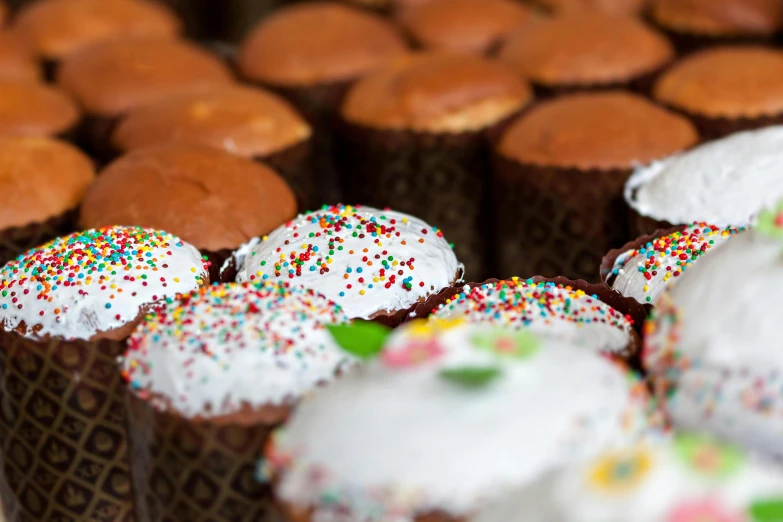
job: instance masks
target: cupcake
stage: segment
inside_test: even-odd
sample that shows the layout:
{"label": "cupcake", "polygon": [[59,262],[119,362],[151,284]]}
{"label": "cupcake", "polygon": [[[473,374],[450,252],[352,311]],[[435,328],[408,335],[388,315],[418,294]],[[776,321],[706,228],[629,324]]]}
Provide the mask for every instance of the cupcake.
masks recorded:
{"label": "cupcake", "polygon": [[592,12],[588,12],[577,16],[556,17],[531,26],[511,37],[500,49],[499,58],[534,83],[541,95],[550,95],[566,91],[623,86],[631,86],[641,91],[648,89],[653,77],[674,58],[674,50],[666,38],[636,18]]}
{"label": "cupcake", "polygon": [[651,318],[645,326],[644,363],[664,408],[675,428],[710,432],[767,457],[779,460],[783,455],[783,442],[781,438],[783,402],[781,395],[781,377],[783,369],[779,346],[781,308],[771,291],[783,282],[783,268],[780,261],[783,250],[783,206],[779,205],[776,209],[762,213],[756,228],[739,234],[687,271],[659,298]]}
{"label": "cupcake", "polygon": [[656,229],[698,222],[712,223],[721,226],[749,226],[761,210],[772,205],[783,196],[783,182],[777,174],[783,167],[780,151],[783,146],[783,126],[772,126],[761,130],[737,133],[722,139],[706,143],[687,152],[676,154],[646,166],[637,168],[625,186],[625,200],[633,213],[632,224],[638,234],[652,234]]}
{"label": "cupcake", "polygon": [[668,33],[681,51],[686,52],[720,43],[745,42],[763,42],[770,41],[783,25],[783,6],[777,0],[650,0],[649,18]]}
{"label": "cupcake", "polygon": [[0,186],[5,200],[0,207],[0,267],[28,250],[72,230],[75,212],[95,174],[91,161],[79,150],[67,143],[43,137],[0,137]]}
{"label": "cupcake", "polygon": [[206,270],[196,249],[168,233],[135,227],[115,227],[85,231],[62,237],[30,251],[0,269],[0,385],[3,391],[0,437],[3,484],[0,495],[8,513],[18,514],[18,520],[102,520],[116,522],[135,519],[132,500],[123,384],[116,358],[123,353],[128,335],[144,314],[178,293],[192,291],[207,282]]}
{"label": "cupcake", "polygon": [[341,110],[344,127],[344,173],[348,182],[346,193],[352,200],[380,207],[391,206],[405,212],[415,214],[436,225],[455,243],[457,254],[475,279],[482,280],[494,272],[490,253],[492,228],[489,213],[490,179],[486,174],[491,169],[488,139],[530,102],[532,95],[528,84],[507,67],[482,57],[433,51],[409,56],[385,67],[359,81],[348,93]]}
{"label": "cupcake", "polygon": [[309,161],[311,127],[286,101],[271,93],[260,89],[236,85],[214,88],[171,96],[159,102],[146,105],[131,112],[119,122],[112,136],[112,148],[123,153],[164,143],[197,144],[221,149],[236,155],[265,162],[277,170],[301,197],[303,206],[307,208],[319,201],[319,175]]}
{"label": "cupcake", "polygon": [[[430,320],[437,323],[443,320],[463,319],[471,323],[486,324],[499,327],[528,330],[541,337],[549,337],[578,346],[585,346],[599,352],[628,359],[637,354],[641,342],[634,329],[645,317],[634,317],[629,313],[630,309],[622,299],[598,285],[590,285],[583,282],[571,282],[558,278],[558,282],[536,279],[524,281],[518,278],[506,280],[490,280],[481,284],[476,283],[465,286],[461,291],[451,296],[433,310]],[[616,309],[612,304],[623,310]]]}
{"label": "cupcake", "polygon": [[255,480],[255,467],[270,430],[282,421],[298,400],[352,365],[354,359],[334,342],[325,326],[348,321],[341,309],[322,295],[279,281],[205,287],[170,303],[155,314],[147,316],[131,337],[121,367],[129,386],[130,440],[133,450],[132,475],[139,520],[225,520],[246,521],[271,520],[269,512],[274,509],[267,489]]}
{"label": "cupcake", "polygon": [[216,279],[220,265],[233,250],[253,238],[269,232],[296,215],[296,199],[287,184],[271,169],[259,163],[204,146],[183,144],[170,144],[131,152],[109,165],[88,189],[80,213],[80,224],[87,229],[119,223],[170,230],[198,248],[210,260],[210,274]]}
{"label": "cupcake", "polygon": [[645,8],[649,0],[533,0],[533,4],[543,8],[550,12],[551,14],[560,15],[581,14],[594,11],[604,12],[608,14],[629,15],[640,14]]}
{"label": "cupcake", "polygon": [[[272,478],[278,500],[291,522],[307,522],[316,520],[450,522],[463,521],[481,502],[505,488],[525,485],[559,464],[594,455],[606,448],[643,437],[646,429],[644,386],[612,362],[589,351],[529,334],[477,325],[448,325],[434,330],[414,323],[392,336],[375,359],[301,403],[285,427],[271,438],[261,470]],[[343,330],[341,337],[346,347],[366,346]]]}
{"label": "cupcake", "polygon": [[276,229],[261,240],[256,240],[245,245],[234,254],[223,270],[223,280],[252,281],[281,280],[318,291],[341,306],[349,318],[373,319],[393,326],[406,318],[410,311],[422,308],[426,300],[461,280],[463,268],[440,230],[415,217],[395,211],[374,209],[369,207],[338,205],[303,214]]}
{"label": "cupcake", "polygon": [[32,2],[23,7],[13,20],[13,30],[24,38],[40,57],[51,64],[55,64],[72,55],[94,44],[117,38],[128,37],[171,38],[179,32],[180,24],[176,17],[159,2],[146,0],[48,0],[44,2]]}
{"label": "cupcake", "polygon": [[759,128],[780,122],[783,118],[783,52],[769,48],[749,46],[728,46],[705,50],[687,57],[675,64],[657,80],[653,88],[653,96],[655,100],[687,115],[697,126],[704,139],[719,138],[738,131]]}
{"label": "cupcake", "polygon": [[401,10],[398,20],[419,47],[482,54],[492,51],[512,33],[535,22],[536,18],[530,9],[522,4],[511,0],[486,0],[478,2],[474,0],[432,0],[416,4]]}
{"label": "cupcake", "polygon": [[695,129],[687,120],[652,104],[640,96],[620,91],[575,94],[542,102],[510,125],[496,146],[495,205],[495,227],[499,254],[500,274],[539,275],[550,277],[559,275],[596,282],[601,258],[608,250],[628,240],[627,215],[622,203],[622,188],[635,164],[648,162],[694,145],[699,140]]}
{"label": "cupcake", "polygon": [[153,103],[171,95],[207,87],[225,85],[232,82],[231,74],[227,66],[215,56],[192,44],[179,40],[125,38],[94,46],[67,58],[58,71],[58,84],[76,98],[89,118],[86,126],[84,139],[87,147],[97,156],[105,159],[109,154],[109,143],[111,131],[117,119],[122,115],[145,104]]}
{"label": "cupcake", "polygon": [[681,226],[644,236],[608,253],[604,258],[601,268],[601,279],[614,290],[645,305],[653,305],[663,291],[695,263],[731,238],[744,231],[744,227],[724,227],[700,223],[694,223],[688,226]]}
{"label": "cupcake", "polygon": [[240,73],[246,80],[272,88],[290,100],[311,123],[315,129],[314,150],[321,178],[320,182],[325,200],[331,203],[340,200],[340,183],[334,155],[334,136],[337,131],[336,122],[340,101],[348,87],[358,79],[395,57],[405,53],[407,48],[404,38],[392,24],[380,17],[363,10],[331,2],[313,2],[285,7],[260,22],[248,35],[241,45],[237,61]]}
{"label": "cupcake", "polygon": [[505,493],[482,509],[471,521],[478,522],[623,522],[630,520],[649,522],[692,520],[775,520],[783,498],[783,477],[780,470],[756,459],[749,458],[737,449],[706,436],[683,433],[675,436],[673,442],[656,444],[641,443],[611,450],[583,462],[564,467],[527,488],[519,488]]}
{"label": "cupcake", "polygon": [[31,81],[38,80],[41,75],[41,67],[37,61],[34,53],[26,43],[15,33],[11,31],[4,31],[0,30],[0,79],[7,80],[16,80]]}
{"label": "cupcake", "polygon": [[76,103],[63,91],[55,87],[29,80],[0,80],[0,135],[7,136],[55,137],[56,136],[73,139],[80,119],[80,112]]}

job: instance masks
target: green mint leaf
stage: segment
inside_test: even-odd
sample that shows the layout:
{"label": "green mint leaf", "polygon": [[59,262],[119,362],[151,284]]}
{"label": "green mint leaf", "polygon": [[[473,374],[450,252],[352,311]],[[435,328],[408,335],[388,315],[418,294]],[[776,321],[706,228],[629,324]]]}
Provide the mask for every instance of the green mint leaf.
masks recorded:
{"label": "green mint leaf", "polygon": [[348,324],[342,324],[326,325],[326,329],[330,332],[336,343],[345,351],[363,360],[368,360],[378,356],[383,349],[385,342],[392,330],[375,322],[358,320]]}
{"label": "green mint leaf", "polygon": [[488,366],[462,366],[464,367],[447,368],[440,371],[440,375],[443,379],[462,386],[470,388],[478,388],[486,386],[501,376],[501,371],[498,367]]}
{"label": "green mint leaf", "polygon": [[779,522],[783,521],[783,498],[755,501],[750,507],[750,513],[751,517],[754,522]]}

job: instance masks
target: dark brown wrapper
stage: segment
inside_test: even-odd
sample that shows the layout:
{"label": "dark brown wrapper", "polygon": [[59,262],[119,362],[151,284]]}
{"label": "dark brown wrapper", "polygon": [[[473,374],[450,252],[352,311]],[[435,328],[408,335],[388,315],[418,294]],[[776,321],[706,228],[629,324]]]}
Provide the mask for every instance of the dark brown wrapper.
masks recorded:
{"label": "dark brown wrapper", "polygon": [[490,137],[496,135],[498,129],[506,126],[510,118],[493,127],[482,131],[453,134],[434,134],[415,132],[380,130],[344,122],[340,133],[345,160],[341,166],[341,171],[347,183],[345,193],[350,202],[382,208],[388,207],[418,217],[441,230],[446,240],[453,244],[457,258],[466,266],[466,272],[471,278],[482,279],[495,273],[494,258],[490,253],[493,237],[490,203],[490,177],[491,168]]}
{"label": "dark brown wrapper", "polygon": [[630,169],[590,170],[550,167],[519,163],[495,154],[495,223],[498,250],[499,272],[503,277],[519,276],[525,278],[540,274],[546,277],[563,276],[595,283],[599,281],[597,269],[604,254],[611,248],[628,241],[627,212],[622,195],[625,182],[630,174]]}
{"label": "dark brown wrapper", "polygon": [[2,266],[33,248],[37,247],[51,240],[74,231],[75,211],[71,211],[59,216],[54,217],[42,223],[35,223],[24,226],[0,230],[0,266]]}
{"label": "dark brown wrapper", "polygon": [[[221,268],[226,261],[230,258],[232,258],[233,251],[229,249],[224,249],[217,251],[209,251],[203,250],[201,251],[202,255],[206,257],[209,264],[209,271],[210,283],[221,282]],[[236,276],[236,270],[233,275]]]}
{"label": "dark brown wrapper", "polygon": [[313,161],[313,141],[309,139],[268,156],[255,158],[256,160],[266,164],[274,169],[288,184],[295,194],[298,209],[309,209],[316,208],[326,203],[321,195],[320,174]]}
{"label": "dark brown wrapper", "polygon": [[171,412],[159,411],[133,393],[127,393],[131,444],[133,487],[136,500],[138,522],[277,522],[281,520],[273,501],[270,487],[258,482],[256,471],[266,440],[276,425],[260,424],[245,426],[225,423],[215,424],[205,421],[194,422]]}
{"label": "dark brown wrapper", "polygon": [[100,170],[113,160],[117,154],[111,143],[111,137],[116,126],[121,118],[117,117],[105,117],[94,115],[85,115],[82,120],[76,133],[76,142],[83,150],[89,154],[96,163],[97,166]]}
{"label": "dark brown wrapper", "polygon": [[709,141],[725,137],[731,134],[738,132],[758,129],[773,125],[777,125],[783,123],[783,113],[774,115],[754,117],[739,117],[735,118],[715,117],[711,117],[686,111],[672,106],[667,106],[667,108],[684,116],[690,120],[697,128],[702,142]]}
{"label": "dark brown wrapper", "polygon": [[[656,233],[656,231],[671,228],[678,225],[667,222],[669,221],[659,220],[641,214],[636,210],[625,202],[631,236],[639,237]],[[631,196],[634,197],[635,191]]]}
{"label": "dark brown wrapper", "polygon": [[650,18],[649,22],[665,34],[672,43],[679,54],[684,55],[708,48],[726,45],[770,45],[774,40],[774,35],[714,36],[702,35],[672,30],[658,24]]}
{"label": "dark brown wrapper", "polygon": [[124,350],[125,342],[106,340],[95,341],[32,340],[13,332],[0,331],[0,388],[2,392],[0,412],[0,437],[3,486],[0,490],[8,522],[49,521],[84,521],[129,522],[134,520],[128,452],[126,419],[123,395],[124,387],[116,359]]}

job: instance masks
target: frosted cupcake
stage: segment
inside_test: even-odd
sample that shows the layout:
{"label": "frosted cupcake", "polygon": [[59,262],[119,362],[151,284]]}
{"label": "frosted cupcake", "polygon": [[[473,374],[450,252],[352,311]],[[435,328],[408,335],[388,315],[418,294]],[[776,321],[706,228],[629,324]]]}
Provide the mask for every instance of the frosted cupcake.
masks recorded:
{"label": "frosted cupcake", "polygon": [[688,434],[678,434],[672,443],[654,445],[642,444],[616,449],[552,474],[532,487],[505,495],[482,510],[472,521],[479,522],[625,522],[629,520],[649,522],[708,520],[747,521],[779,520],[780,509],[783,504],[783,475],[779,470],[750,459],[733,447],[722,444],[708,437]]}
{"label": "frosted cupcake", "polygon": [[261,471],[275,477],[275,492],[291,522],[337,520],[344,522],[431,521],[458,522],[500,488],[524,485],[559,464],[598,453],[606,447],[636,439],[646,431],[643,385],[628,379],[624,371],[603,357],[567,344],[538,339],[527,332],[515,332],[476,324],[429,327],[417,322],[402,328],[385,343],[371,343],[368,336],[343,328],[340,343],[348,349],[361,349],[365,354],[383,347],[379,357],[301,404],[285,428],[273,436]]}
{"label": "frosted cupcake", "polygon": [[[269,431],[285,417],[296,402],[319,385],[327,383],[355,360],[336,345],[325,326],[348,321],[339,307],[321,295],[283,282],[263,282],[206,287],[167,305],[155,315],[148,316],[132,336],[122,364],[123,374],[130,386],[130,433],[134,456],[132,467],[136,505],[142,520],[195,520],[220,519],[233,512],[232,520],[265,520],[271,505],[265,489],[254,480],[254,467]],[[211,487],[206,495],[196,476]]]}
{"label": "frosted cupcake", "polygon": [[449,244],[438,229],[412,216],[398,212],[367,207],[338,205],[303,214],[275,230],[263,238],[247,244],[237,251],[224,268],[224,281],[235,273],[237,282],[251,281],[282,280],[315,290],[338,303],[350,318],[374,319],[390,324],[398,324],[418,305],[462,278],[462,267]]}
{"label": "frosted cupcake", "polygon": [[60,519],[122,521],[134,518],[123,385],[116,359],[125,349],[127,337],[143,315],[179,293],[192,291],[207,282],[207,271],[196,248],[167,233],[138,227],[112,227],[84,231],[57,239],[28,252],[0,269],[0,387],[3,391],[0,410],[0,440],[3,481],[8,487],[0,488],[0,497],[8,513],[19,513],[22,519],[39,520]]}
{"label": "frosted cupcake", "polygon": [[612,289],[645,305],[653,305],[661,293],[692,265],[732,237],[745,230],[741,227],[720,227],[703,223],[695,223],[686,227],[679,227],[675,230],[661,231],[653,235],[643,236],[619,249],[610,251],[603,261],[601,271],[602,278]]}
{"label": "frosted cupcake", "polygon": [[779,154],[783,145],[783,126],[772,126],[760,130],[740,132],[721,139],[703,144],[686,152],[675,154],[635,170],[625,185],[624,194],[625,200],[635,214],[635,228],[639,234],[652,233],[659,228],[703,222],[721,226],[746,226],[753,223],[756,215],[764,208],[774,205],[783,194],[783,179],[777,174],[783,166],[783,157]]}
{"label": "frosted cupcake", "polygon": [[776,458],[783,458],[783,442],[779,436],[783,426],[783,402],[782,389],[783,361],[779,349],[781,305],[774,292],[783,282],[783,205],[761,214],[756,228],[736,236],[683,274],[677,283],[660,297],[651,320],[645,325],[646,334],[643,360],[666,410],[676,428],[715,433],[752,451]]}
{"label": "frosted cupcake", "polygon": [[624,301],[597,285],[588,285],[583,282],[554,282],[513,278],[509,280],[491,280],[481,284],[468,285],[463,290],[441,304],[433,312],[431,320],[437,322],[444,319],[464,319],[470,322],[517,329],[528,329],[537,335],[550,337],[574,344],[587,346],[600,352],[628,356],[637,353],[640,342],[634,330],[635,319],[626,313],[620,312],[607,302],[602,301],[601,297],[621,307]]}

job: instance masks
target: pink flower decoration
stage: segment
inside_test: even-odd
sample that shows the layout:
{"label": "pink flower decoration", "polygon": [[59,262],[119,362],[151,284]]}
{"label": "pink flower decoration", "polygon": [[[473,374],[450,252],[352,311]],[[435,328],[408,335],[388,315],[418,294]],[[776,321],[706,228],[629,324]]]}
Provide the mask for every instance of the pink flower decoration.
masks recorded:
{"label": "pink flower decoration", "polygon": [[426,362],[434,360],[442,356],[445,352],[435,339],[430,338],[425,340],[412,340],[402,348],[393,350],[385,350],[382,354],[381,359],[386,366],[394,368],[404,368],[414,366]]}
{"label": "pink flower decoration", "polygon": [[700,499],[702,500],[689,501],[679,505],[671,512],[667,518],[667,522],[743,522],[743,516],[728,511],[715,499]]}

